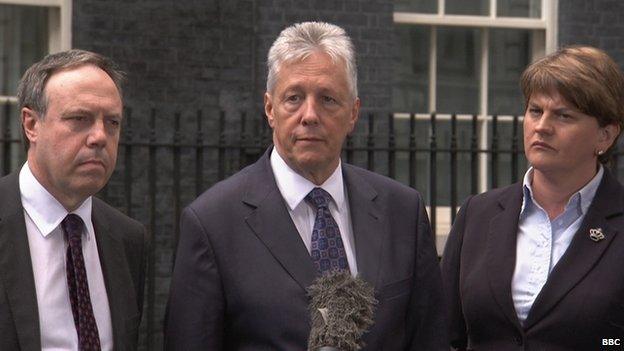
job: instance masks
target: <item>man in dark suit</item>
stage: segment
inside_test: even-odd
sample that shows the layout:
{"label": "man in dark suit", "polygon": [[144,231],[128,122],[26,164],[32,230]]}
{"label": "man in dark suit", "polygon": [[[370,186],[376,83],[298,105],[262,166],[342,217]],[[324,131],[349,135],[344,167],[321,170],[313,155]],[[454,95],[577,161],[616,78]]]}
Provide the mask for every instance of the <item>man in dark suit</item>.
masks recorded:
{"label": "man in dark suit", "polygon": [[27,161],[19,171],[0,179],[0,315],[0,345],[3,350],[28,350],[55,349],[78,350],[135,350],[137,346],[142,307],[146,238],[143,226],[92,196],[106,184],[115,166],[122,114],[121,83],[123,76],[109,59],[89,51],[72,50],[48,56],[28,69],[21,80],[18,92],[21,120],[27,148]]}
{"label": "man in dark suit", "polygon": [[307,22],[293,25],[282,32],[269,51],[267,89],[264,99],[268,121],[273,130],[273,145],[257,162],[205,192],[184,211],[181,221],[181,235],[173,274],[165,336],[167,350],[305,350],[310,332],[307,289],[318,275],[334,270],[343,270],[360,276],[374,287],[378,302],[374,324],[364,338],[367,350],[447,350],[442,308],[441,281],[432,235],[422,199],[416,191],[390,179],[341,162],[340,153],[345,138],[353,129],[358,118],[360,102],[357,96],[357,79],[353,47],[350,39],[340,27],[326,23]]}

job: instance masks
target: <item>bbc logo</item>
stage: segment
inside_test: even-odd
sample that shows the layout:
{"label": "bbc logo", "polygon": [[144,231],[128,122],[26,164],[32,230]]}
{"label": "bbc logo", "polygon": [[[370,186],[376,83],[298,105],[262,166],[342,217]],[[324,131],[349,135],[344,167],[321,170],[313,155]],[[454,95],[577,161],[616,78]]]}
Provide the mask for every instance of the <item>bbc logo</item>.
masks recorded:
{"label": "bbc logo", "polygon": [[605,346],[621,346],[622,344],[622,342],[620,338],[603,338],[602,341],[602,345]]}

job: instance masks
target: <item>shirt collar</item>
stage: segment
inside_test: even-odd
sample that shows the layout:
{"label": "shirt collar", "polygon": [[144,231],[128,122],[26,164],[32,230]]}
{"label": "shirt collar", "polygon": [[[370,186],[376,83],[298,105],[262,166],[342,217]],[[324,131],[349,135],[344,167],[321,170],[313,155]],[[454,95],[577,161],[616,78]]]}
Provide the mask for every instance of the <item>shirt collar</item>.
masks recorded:
{"label": "shirt collar", "polygon": [[[32,173],[27,161],[21,169],[19,175],[19,183],[22,205],[25,211],[43,236],[46,237],[52,233],[69,213],[41,184]],[[84,222],[88,239],[94,234],[94,228],[91,220],[92,206],[92,197],[90,196],[75,210],[71,212],[81,217]]]}
{"label": "shirt collar", "polygon": [[[271,166],[279,189],[291,211],[295,209],[313,188],[318,186],[296,172],[288,166],[276,149],[277,148],[273,148],[270,158]],[[319,186],[331,195],[339,212],[343,207],[345,200],[345,195],[342,171],[341,170],[341,161],[331,175],[324,183]]]}
{"label": "shirt collar", "polygon": [[586,213],[588,209],[593,201],[594,197],[603,177],[604,173],[604,168],[601,164],[597,173],[592,180],[581,189],[579,191],[581,202],[581,206],[583,213]]}
{"label": "shirt collar", "polygon": [[[594,198],[604,174],[604,169],[602,165],[599,165],[598,173],[582,188],[571,196],[565,207],[565,211],[572,206],[577,206],[577,210],[579,211],[579,215],[586,213]],[[533,201],[532,189],[533,167],[530,167],[525,174],[523,181],[523,200],[521,210],[521,214],[531,205],[535,205]]]}

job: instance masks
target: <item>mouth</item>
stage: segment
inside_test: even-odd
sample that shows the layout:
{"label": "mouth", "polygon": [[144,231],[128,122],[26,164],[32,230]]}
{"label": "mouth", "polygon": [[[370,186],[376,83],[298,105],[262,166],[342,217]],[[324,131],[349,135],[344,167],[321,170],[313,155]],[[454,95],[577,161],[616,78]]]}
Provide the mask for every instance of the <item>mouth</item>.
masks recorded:
{"label": "mouth", "polygon": [[547,143],[540,141],[536,141],[531,144],[531,147],[541,149],[545,149],[555,151],[555,148],[550,145]]}
{"label": "mouth", "polygon": [[102,160],[96,159],[90,159],[85,161],[84,161],[79,164],[81,166],[89,166],[93,167],[94,166],[98,166],[104,168],[105,168],[105,164]]}
{"label": "mouth", "polygon": [[323,139],[316,137],[300,137],[295,140],[298,142],[315,143],[322,142],[323,140]]}

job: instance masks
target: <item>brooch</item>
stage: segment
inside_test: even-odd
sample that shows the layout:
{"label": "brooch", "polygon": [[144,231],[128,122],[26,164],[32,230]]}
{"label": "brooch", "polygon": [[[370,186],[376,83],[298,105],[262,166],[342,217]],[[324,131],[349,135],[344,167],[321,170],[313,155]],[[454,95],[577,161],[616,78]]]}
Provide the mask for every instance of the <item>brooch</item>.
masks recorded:
{"label": "brooch", "polygon": [[591,230],[590,228],[589,234],[590,238],[595,242],[597,242],[604,239],[605,237],[605,236],[602,231],[602,228],[592,228]]}

